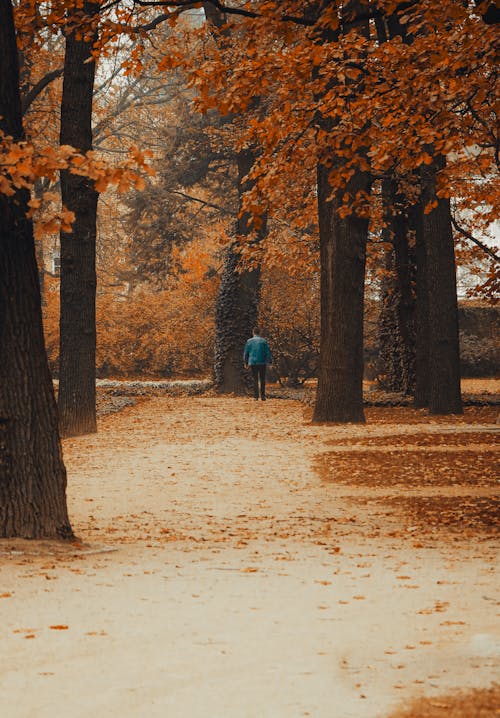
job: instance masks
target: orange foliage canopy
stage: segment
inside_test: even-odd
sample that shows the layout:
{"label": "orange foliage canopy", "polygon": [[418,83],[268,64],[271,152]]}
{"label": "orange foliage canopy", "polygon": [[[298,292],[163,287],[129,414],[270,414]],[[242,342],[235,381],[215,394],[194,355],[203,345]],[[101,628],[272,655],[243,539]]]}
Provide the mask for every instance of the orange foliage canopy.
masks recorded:
{"label": "orange foliage canopy", "polygon": [[[499,155],[496,44],[496,28],[483,23],[479,8],[453,0],[400,3],[388,0],[357,3],[371,19],[369,37],[365,37],[349,10],[353,3],[255,0],[238,4],[174,1],[166,7],[161,3],[93,2],[58,0],[48,4],[22,0],[15,9],[20,49],[43,47],[48,33],[76,27],[84,37],[99,23],[99,38],[94,48],[95,58],[115,52],[115,40],[124,34],[134,41],[124,61],[127,72],[140,72],[149,34],[165,21],[173,25],[185,8],[220,7],[227,24],[220,28],[187,26],[160,43],[164,53],[159,69],[182,68],[198,94],[197,105],[204,112],[216,107],[219,112],[235,118],[231,130],[239,147],[252,146],[260,153],[252,172],[256,182],[246,198],[246,207],[255,217],[268,212],[271,241],[264,247],[271,264],[292,263],[299,272],[313,261],[316,236],[316,168],[319,161],[331,167],[331,189],[343,188],[356,169],[370,170],[375,180],[389,175],[397,179],[401,193],[411,202],[418,194],[416,176],[438,154],[447,156],[446,166],[440,171],[438,195],[451,196],[462,223],[477,235],[483,235],[496,217],[499,195]],[[51,176],[56,169],[70,165],[75,172],[89,172],[101,190],[111,182],[122,189],[143,184],[130,161],[118,169],[107,167],[94,156],[71,156],[66,148],[34,148],[31,142],[14,145],[4,136],[0,140],[0,192],[11,191],[13,186],[30,186],[37,177]],[[374,231],[383,225],[384,211],[375,211],[373,198],[345,194],[343,213],[370,214]],[[264,245],[251,244],[242,251],[246,259],[263,250]],[[401,30],[391,35],[390,24],[396,11]],[[144,155],[132,150],[140,170],[146,168]],[[58,221],[70,221],[63,214]]]}
{"label": "orange foliage canopy", "polygon": [[[88,177],[94,180],[97,191],[102,193],[110,184],[120,191],[126,191],[132,188],[142,189],[145,183],[143,175],[153,173],[148,163],[151,154],[133,146],[129,147],[127,160],[113,165],[103,160],[100,154],[92,151],[84,154],[67,145],[58,146],[54,131],[58,124],[49,113],[38,112],[28,117],[26,138],[19,142],[0,131],[0,193],[12,195],[19,189],[31,190],[37,180],[44,179],[54,182],[60,169],[69,169],[71,173]],[[30,0],[22,0],[15,8],[15,17],[17,40],[23,61],[23,74],[30,73],[30,83],[39,81],[41,72],[46,71],[48,75],[54,68],[50,66],[49,38],[62,30],[67,32],[76,27],[83,38],[92,33],[95,25],[101,19],[97,10],[99,3],[91,3],[80,0],[57,0],[52,3],[44,4]],[[73,215],[63,208],[59,211],[51,210],[47,219],[38,227],[39,231],[51,232],[70,229]],[[107,46],[116,35],[109,24],[104,25],[94,49],[95,60],[108,51]],[[40,194],[29,203],[32,213],[45,203],[54,200],[54,195],[50,192]],[[63,60],[54,53],[58,62]]]}
{"label": "orange foliage canopy", "polygon": [[[203,29],[195,58],[187,52],[187,44],[172,49],[163,59],[162,68],[182,67],[198,91],[198,107],[205,112],[213,108],[238,118],[237,126],[240,145],[258,147],[260,155],[252,173],[257,182],[246,198],[248,211],[284,217],[302,231],[315,223],[315,174],[318,161],[331,167],[331,189],[343,188],[357,168],[371,172],[375,180],[389,175],[397,179],[400,191],[410,203],[416,199],[418,173],[438,155],[447,156],[446,166],[439,172],[438,197],[452,197],[458,210],[466,209],[480,235],[494,221],[499,201],[499,136],[496,49],[497,28],[485,25],[478,10],[452,0],[436,3],[431,0],[405,4],[384,0],[362,4],[371,20],[369,37],[365,37],[349,10],[352,3],[304,3],[291,0],[284,2],[247,2],[237,6],[243,15],[226,14],[227,23],[214,41],[215,28]],[[370,197],[344,195],[343,213],[373,214]],[[397,9],[400,30],[391,36],[390,24]],[[184,40],[192,48],[192,33]]]}

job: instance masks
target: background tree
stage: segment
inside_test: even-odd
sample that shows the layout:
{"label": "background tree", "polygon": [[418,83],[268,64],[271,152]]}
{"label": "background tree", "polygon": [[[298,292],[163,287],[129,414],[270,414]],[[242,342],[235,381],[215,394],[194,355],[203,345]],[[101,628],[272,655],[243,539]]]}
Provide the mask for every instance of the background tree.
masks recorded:
{"label": "background tree", "polygon": [[246,394],[249,378],[244,371],[242,356],[245,343],[252,333],[252,328],[256,327],[260,301],[260,268],[258,264],[248,268],[241,264],[239,244],[244,237],[252,236],[256,244],[261,242],[266,233],[266,220],[262,219],[258,229],[255,233],[250,212],[241,207],[245,191],[250,187],[251,182],[248,178],[255,161],[255,154],[250,150],[243,150],[237,153],[238,181],[238,195],[240,199],[240,214],[236,223],[235,241],[230,244],[225,253],[223,270],[216,304],[216,333],[214,375],[215,386],[220,393]]}
{"label": "background tree", "polygon": [[279,381],[289,386],[296,387],[303,385],[306,380],[317,376],[319,360],[320,331],[319,310],[319,277],[317,271],[305,276],[292,276],[281,268],[267,268],[262,273],[262,292],[259,316],[259,325],[271,339],[272,344],[273,364],[272,369]]}
{"label": "background tree", "polygon": [[[75,215],[70,232],[61,232],[60,327],[60,349],[58,402],[61,432],[66,436],[97,432],[96,411],[95,366],[96,339],[95,308],[96,278],[95,266],[96,256],[96,227],[98,194],[93,180],[83,174],[78,175],[64,169],[61,173],[61,194],[63,205]],[[97,36],[98,3],[84,2],[83,13],[92,22],[86,27],[70,27],[78,18],[70,12],[66,32],[66,45],[61,110],[60,140],[62,145],[70,145],[83,154],[92,149],[92,109],[96,60],[93,49]]]}
{"label": "background tree", "polygon": [[123,196],[124,215],[125,250],[134,275],[127,277],[135,284],[145,282],[162,287],[175,267],[173,252],[206,235],[218,234],[222,253],[227,231],[236,220],[237,202],[236,170],[233,151],[225,142],[225,136],[217,126],[217,118],[201,116],[193,110],[191,98],[182,96],[165,101],[161,108],[164,123],[158,128],[156,141],[160,144],[155,164],[156,176],[149,179],[144,190]]}

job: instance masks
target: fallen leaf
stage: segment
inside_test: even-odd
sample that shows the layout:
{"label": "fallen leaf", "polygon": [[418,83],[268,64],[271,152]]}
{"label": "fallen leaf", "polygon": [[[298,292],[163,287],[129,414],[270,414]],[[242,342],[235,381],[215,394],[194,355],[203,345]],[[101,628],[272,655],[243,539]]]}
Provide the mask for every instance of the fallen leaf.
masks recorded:
{"label": "fallen leaf", "polygon": [[449,704],[435,701],[429,701],[429,705],[430,705],[437,708],[443,708],[447,709],[451,706]]}
{"label": "fallen leaf", "polygon": [[444,621],[440,623],[440,625],[445,626],[461,625],[465,625],[467,624],[463,621],[453,621],[447,620],[449,621]]}

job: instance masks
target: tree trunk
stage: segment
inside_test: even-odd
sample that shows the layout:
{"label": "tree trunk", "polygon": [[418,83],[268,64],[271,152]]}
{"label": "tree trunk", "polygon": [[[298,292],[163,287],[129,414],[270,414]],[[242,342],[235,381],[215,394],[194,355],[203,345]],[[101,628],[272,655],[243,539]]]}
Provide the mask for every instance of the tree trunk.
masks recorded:
{"label": "tree trunk", "polygon": [[428,406],[429,402],[429,304],[427,284],[427,265],[423,231],[423,203],[419,203],[411,209],[411,216],[415,229],[416,243],[416,260],[417,264],[416,279],[416,303],[415,320],[416,328],[415,381],[414,404],[415,408],[423,408]]}
{"label": "tree trunk", "polygon": [[[58,430],[57,411],[43,337],[39,284],[32,224],[27,218],[29,192],[21,190],[11,197],[0,194],[0,537],[47,538],[73,538],[66,505],[66,476]],[[0,0],[0,130],[18,140],[23,139],[19,85],[18,57],[11,3],[7,0]]]}
{"label": "tree trunk", "polygon": [[414,252],[410,244],[408,215],[404,207],[404,198],[397,195],[393,181],[388,180],[383,184],[384,200],[388,208],[386,220],[387,224],[385,241],[393,246],[386,253],[386,268],[390,273],[384,283],[380,316],[380,355],[383,378],[380,383],[388,390],[413,395],[415,384],[415,301],[414,297],[415,261]]}
{"label": "tree trunk", "polygon": [[[233,393],[239,395],[245,395],[251,387],[252,381],[243,364],[243,353],[245,342],[252,334],[252,329],[257,323],[260,299],[260,266],[250,270],[237,271],[240,257],[236,243],[226,249],[223,271],[216,304],[216,324],[214,378],[215,387],[219,393]],[[256,155],[250,150],[244,150],[237,153],[239,207],[240,211],[235,232],[240,237],[251,235],[250,216],[246,211],[241,214],[243,193],[251,188],[251,180],[245,179],[252,168]],[[224,27],[226,22],[226,14],[209,2],[202,2],[207,22],[219,31],[215,41],[223,48],[230,39],[230,30]],[[255,241],[261,241],[267,230],[265,217],[263,223],[257,234]],[[257,95],[254,99],[254,106],[258,105],[260,100]]]}
{"label": "tree trunk", "polygon": [[[378,320],[378,334],[379,346],[377,384],[384,390],[392,392],[403,392],[402,369],[402,343],[399,329],[398,308],[400,297],[397,286],[394,251],[392,244],[388,244],[384,257],[384,275],[381,288],[380,310]],[[392,242],[388,239],[384,241]]]}
{"label": "tree trunk", "polygon": [[[62,204],[76,214],[71,233],[61,232],[60,295],[61,299],[60,330],[59,408],[61,432],[65,437],[95,432],[97,428],[96,415],[95,365],[96,357],[96,220],[98,196],[92,180],[63,171],[61,175]],[[67,34],[61,112],[61,143],[70,145],[85,153],[92,148],[92,134],[91,125],[95,62],[90,53],[97,34],[87,39],[77,39],[75,32]],[[98,5],[84,2],[84,10],[89,16],[98,14]]]}
{"label": "tree trunk", "polygon": [[415,295],[416,259],[414,247],[411,246],[409,233],[410,229],[407,214],[400,214],[394,241],[395,265],[399,301],[397,306],[398,326],[401,345],[401,390],[406,394],[413,394],[415,389]]}
{"label": "tree trunk", "polygon": [[[247,393],[250,379],[243,365],[243,351],[246,340],[252,335],[252,328],[256,326],[260,299],[260,266],[250,270],[237,271],[240,256],[236,247],[232,245],[227,249],[216,307],[216,331],[214,381],[217,390],[221,393],[234,393],[242,396]],[[240,205],[243,193],[249,188],[249,183],[245,179],[252,167],[255,159],[252,151],[242,151],[237,155]],[[249,213],[243,213],[239,218],[237,224],[237,234],[241,237],[249,236],[251,230]],[[256,242],[261,241],[266,232],[266,218],[257,233]]]}
{"label": "tree trunk", "polygon": [[430,203],[437,203],[430,212],[423,214],[423,234],[426,257],[426,271],[428,302],[429,340],[429,410],[431,414],[444,414],[463,413],[460,388],[460,369],[458,315],[454,246],[451,222],[450,204],[448,199],[439,199],[436,194],[437,173],[445,164],[444,157],[437,157],[430,168],[424,172],[422,194],[424,208]]}
{"label": "tree trunk", "polygon": [[[320,245],[321,283],[320,297],[321,307],[321,328],[318,385],[313,420],[320,422],[352,422],[361,423],[365,421],[363,406],[363,332],[366,249],[368,230],[368,220],[354,213],[343,218],[338,213],[345,191],[354,197],[360,192],[370,193],[371,177],[369,173],[356,170],[344,188],[333,195],[329,179],[332,165],[318,163],[318,210]],[[345,16],[350,18],[362,15],[367,9],[366,3],[359,0],[352,0],[344,5]],[[337,37],[337,30],[322,30],[319,41],[334,41]],[[331,120],[318,117],[318,121],[326,131],[332,131]],[[360,24],[361,30],[368,36],[369,26],[366,20]],[[321,10],[328,9],[329,2],[321,2]]]}
{"label": "tree trunk", "polygon": [[[331,192],[329,178],[330,169],[320,164],[318,168],[318,204],[320,235],[321,286],[321,331],[318,385],[313,420],[321,422],[364,422],[363,397],[363,334],[364,288],[368,220],[354,214],[342,219],[338,213],[344,192],[337,192],[333,199],[329,199]],[[357,171],[346,187],[346,191],[354,195],[361,190],[370,191],[370,174]]]}

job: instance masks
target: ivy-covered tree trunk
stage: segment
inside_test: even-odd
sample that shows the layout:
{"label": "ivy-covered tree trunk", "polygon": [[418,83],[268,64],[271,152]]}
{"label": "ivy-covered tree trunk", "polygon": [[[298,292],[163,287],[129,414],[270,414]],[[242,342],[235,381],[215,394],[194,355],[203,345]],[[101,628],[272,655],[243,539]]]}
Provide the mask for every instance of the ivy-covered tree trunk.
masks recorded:
{"label": "ivy-covered tree trunk", "polygon": [[[98,196],[92,180],[63,170],[61,174],[61,188],[63,205],[75,214],[72,232],[61,232],[60,294],[61,298],[60,332],[59,391],[58,401],[61,433],[66,436],[90,433],[97,431],[96,414],[95,365],[96,357],[96,221]],[[83,153],[92,148],[92,133],[91,126],[95,63],[91,53],[96,34],[80,39],[73,30],[67,35],[61,113],[60,143],[73,146]],[[84,12],[90,16],[97,16],[98,5],[84,2]]]}
{"label": "ivy-covered tree trunk", "polygon": [[[66,507],[66,475],[59,436],[57,411],[43,338],[40,293],[32,224],[27,218],[29,193],[23,189],[12,196],[0,195],[0,537],[47,538],[69,538],[73,536]],[[16,140],[23,140],[19,86],[18,56],[11,1],[0,0],[0,130]]]}
{"label": "ivy-covered tree trunk", "polygon": [[422,197],[424,208],[434,207],[422,216],[423,234],[426,257],[426,275],[428,306],[429,346],[429,410],[431,414],[444,414],[463,413],[460,385],[460,365],[458,315],[454,245],[452,230],[450,203],[448,199],[438,197],[436,193],[437,183],[437,173],[444,167],[445,161],[443,157],[437,157],[431,167],[423,173]]}
{"label": "ivy-covered tree trunk", "polygon": [[413,394],[415,387],[415,297],[414,292],[416,265],[414,246],[410,242],[410,224],[403,197],[398,196],[393,182],[388,180],[383,184],[384,197],[389,208],[385,233],[385,240],[391,246],[386,255],[386,270],[388,274],[384,281],[379,325],[380,341],[381,384],[386,390],[408,394]]}
{"label": "ivy-covered tree trunk", "polygon": [[[231,393],[242,395],[247,393],[250,379],[243,365],[243,351],[246,340],[252,335],[252,329],[257,322],[260,298],[260,267],[237,271],[240,258],[237,243],[227,248],[216,306],[216,329],[214,379],[216,389],[221,393]],[[238,171],[238,187],[240,202],[244,192],[249,188],[249,181],[245,179],[252,167],[255,159],[253,152],[249,151],[239,152],[237,157]],[[236,231],[239,238],[248,237],[252,231],[249,214],[245,212],[238,218]],[[265,217],[254,241],[261,241],[266,232],[266,222]]]}
{"label": "ivy-covered tree trunk", "polygon": [[384,390],[394,392],[403,392],[403,345],[399,328],[398,307],[400,300],[400,294],[398,290],[393,246],[388,246],[385,251],[384,264],[385,273],[382,282],[381,291],[380,310],[378,320],[378,331],[379,347],[377,383]]}
{"label": "ivy-covered tree trunk", "polygon": [[[214,377],[214,384],[218,392],[242,395],[247,393],[251,385],[251,379],[243,364],[243,353],[245,342],[252,334],[252,330],[257,323],[260,300],[260,266],[248,270],[240,268],[239,239],[243,239],[251,234],[250,215],[246,212],[241,212],[243,195],[251,186],[251,180],[246,178],[256,160],[253,150],[241,150],[236,156],[238,175],[239,216],[236,225],[237,240],[227,248],[224,259],[224,266],[216,303],[216,323]],[[218,31],[216,41],[223,45],[230,39],[230,33],[225,27],[226,17],[224,12],[209,2],[202,2],[207,22]],[[265,218],[253,241],[258,242],[262,240],[268,230]],[[257,95],[253,101],[258,105],[259,99]]]}

